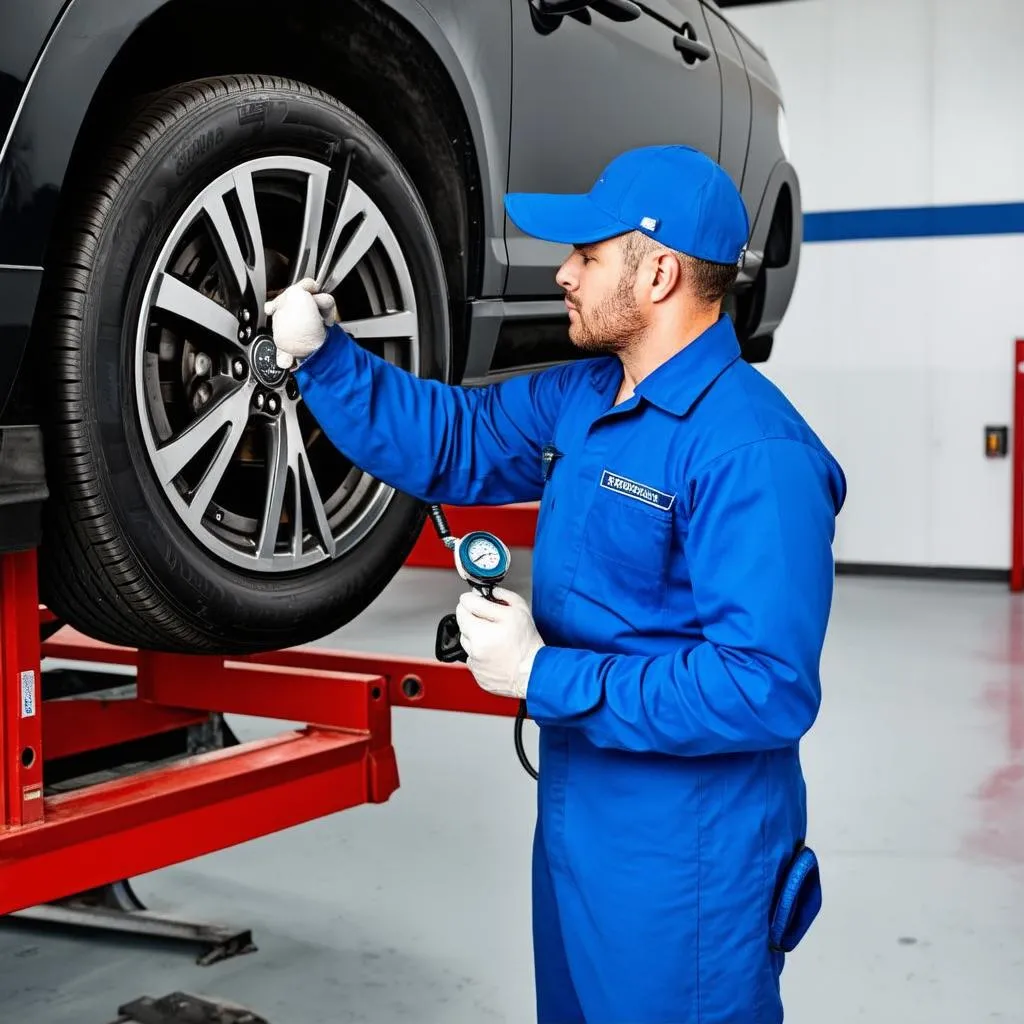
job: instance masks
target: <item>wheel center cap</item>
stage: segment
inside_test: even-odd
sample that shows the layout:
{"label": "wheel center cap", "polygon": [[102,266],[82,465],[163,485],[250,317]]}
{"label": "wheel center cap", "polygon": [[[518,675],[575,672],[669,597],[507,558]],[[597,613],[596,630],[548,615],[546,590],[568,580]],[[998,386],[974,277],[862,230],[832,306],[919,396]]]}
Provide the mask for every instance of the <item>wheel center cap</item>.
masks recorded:
{"label": "wheel center cap", "polygon": [[266,335],[261,335],[256,338],[252,344],[250,351],[250,359],[254,374],[264,386],[273,388],[281,384],[287,375],[287,370],[280,368],[276,362],[277,349],[272,338]]}

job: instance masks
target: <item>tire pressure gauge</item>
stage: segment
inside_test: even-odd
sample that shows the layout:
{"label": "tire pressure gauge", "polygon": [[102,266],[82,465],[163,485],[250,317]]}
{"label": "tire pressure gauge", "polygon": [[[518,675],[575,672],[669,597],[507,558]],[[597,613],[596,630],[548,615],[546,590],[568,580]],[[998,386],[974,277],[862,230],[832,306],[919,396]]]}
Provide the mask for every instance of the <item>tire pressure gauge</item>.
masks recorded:
{"label": "tire pressure gauge", "polygon": [[500,583],[508,573],[510,565],[510,553],[508,547],[495,535],[486,531],[474,531],[457,540],[455,550],[456,568],[460,576],[486,596],[490,596],[492,589]]}
{"label": "tire pressure gauge", "polygon": [[[452,536],[442,509],[437,505],[431,505],[428,512],[441,540],[449,550],[453,551],[455,567],[460,577],[489,600],[496,600],[492,595],[493,590],[506,576],[510,567],[510,550],[493,532],[479,530],[473,531],[458,539]],[[435,644],[435,655],[438,660],[447,663],[467,661],[467,655],[461,644],[461,633],[455,614],[448,614],[439,622]],[[520,701],[514,727],[514,738],[516,753],[524,769],[536,781],[538,774],[529,761],[524,748],[522,734],[527,712],[526,701]]]}

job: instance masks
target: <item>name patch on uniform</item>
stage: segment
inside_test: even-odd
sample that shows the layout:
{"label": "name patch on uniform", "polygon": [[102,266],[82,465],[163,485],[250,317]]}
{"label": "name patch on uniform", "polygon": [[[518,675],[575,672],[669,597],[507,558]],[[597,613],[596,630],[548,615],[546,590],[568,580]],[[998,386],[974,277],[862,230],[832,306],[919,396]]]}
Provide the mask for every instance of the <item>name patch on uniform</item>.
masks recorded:
{"label": "name patch on uniform", "polygon": [[676,496],[616,474],[606,469],[602,474],[601,487],[614,491],[623,495],[667,511],[671,510]]}

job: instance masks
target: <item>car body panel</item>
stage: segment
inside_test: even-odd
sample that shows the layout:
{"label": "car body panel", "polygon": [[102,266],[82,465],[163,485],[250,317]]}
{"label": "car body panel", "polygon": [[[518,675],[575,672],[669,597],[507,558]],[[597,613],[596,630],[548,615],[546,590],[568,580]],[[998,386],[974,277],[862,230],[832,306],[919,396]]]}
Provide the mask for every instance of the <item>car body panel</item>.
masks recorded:
{"label": "car body panel", "polygon": [[763,304],[755,334],[768,338],[779,325],[787,308],[795,286],[802,244],[801,196],[798,177],[783,147],[779,126],[783,103],[779,82],[764,52],[730,23],[734,37],[740,46],[749,81],[751,101],[751,130],[742,189],[744,200],[752,214],[751,250],[765,250],[772,219],[784,188],[789,190],[793,213],[788,260],[781,266],[766,265],[762,272]]}
{"label": "car body panel", "polygon": [[[8,134],[3,155],[3,179],[11,184],[0,210],[0,263],[42,266],[56,205],[73,146],[93,95],[105,70],[142,16],[141,11],[158,6],[152,2],[135,3],[130,0],[73,0],[65,7],[36,64],[17,117]],[[16,36],[23,33],[17,12],[3,10],[5,30]],[[9,3],[4,8],[17,8],[21,5]]]}
{"label": "car body panel", "polygon": [[[0,209],[0,262],[41,265],[49,221],[41,220],[16,236],[7,230],[12,206],[43,205],[36,193],[59,190],[79,128],[103,75],[130,34],[148,17],[167,4],[169,0],[70,0],[49,40],[14,128],[4,163],[4,177],[21,177],[25,188]],[[485,210],[485,231],[498,242],[487,247],[483,293],[497,294],[504,271],[502,197],[506,180],[511,71],[507,42],[510,0],[475,0],[469,7],[454,0],[387,0],[385,5],[421,34],[446,67],[459,94],[473,136],[484,186],[490,198]],[[11,52],[28,50],[39,15],[25,16],[16,0],[0,3],[0,15]]]}
{"label": "car body panel", "polygon": [[0,153],[16,113],[33,68],[65,0],[35,0],[28,4],[17,4],[16,10],[7,11],[8,4],[2,5],[3,31],[0,35]]}
{"label": "car body panel", "polygon": [[[589,26],[567,16],[550,34],[542,34],[533,23],[530,0],[513,0],[514,93],[508,191],[587,192],[603,167],[619,153],[634,146],[676,142],[688,143],[717,159],[721,126],[721,86],[717,63],[712,59],[687,68],[673,44],[674,30],[648,12],[635,21],[617,23],[594,13]],[[568,248],[526,237],[509,221],[506,228],[509,262],[506,298],[546,297],[559,291],[553,277]],[[703,36],[707,35],[699,0],[681,0]]]}
{"label": "car body panel", "polygon": [[800,186],[796,172],[788,160],[780,159],[775,164],[766,182],[752,227],[750,248],[761,252],[765,249],[777,201],[783,188],[788,188],[791,195],[793,213],[789,260],[782,266],[764,266],[761,272],[764,292],[758,325],[754,333],[760,337],[770,337],[782,320],[794,291],[803,241]]}
{"label": "car body panel", "polygon": [[742,190],[748,208],[756,209],[760,204],[766,184],[777,162],[786,158],[779,135],[779,110],[782,105],[779,84],[767,60],[742,37],[735,35],[741,49],[749,83],[752,111],[749,146]]}
{"label": "car body panel", "polygon": [[22,418],[31,419],[30,414],[6,400],[14,391],[18,376],[25,359],[38,295],[44,273],[40,268],[0,266],[0,422],[20,422]]}
{"label": "car body panel", "polygon": [[511,12],[513,0],[386,0],[386,5],[413,27],[441,59],[459,94],[473,138],[484,195],[484,235],[479,293],[482,297],[501,294],[508,262],[504,234],[503,198],[508,176],[508,145],[512,100],[512,56],[508,41],[511,30]]}
{"label": "car body panel", "polygon": [[[26,186],[24,165],[4,159],[8,138],[38,58],[62,6],[63,0],[40,0],[18,8],[18,17],[13,19],[4,11],[4,30],[0,37],[0,210],[11,202],[20,205],[31,192]],[[0,410],[10,419],[13,411],[7,408],[7,399],[15,384],[28,342],[37,297],[42,277],[41,267],[4,264],[0,256]],[[30,225],[21,229],[16,218],[14,230],[30,230]]]}
{"label": "car body panel", "polygon": [[[4,26],[3,54],[10,54],[4,71],[10,82],[8,122],[2,126],[4,149],[0,166],[0,265],[42,267],[65,173],[92,98],[119,50],[145,19],[167,4],[167,0],[68,0],[56,24],[43,26],[42,12],[48,9],[52,20],[61,4],[47,0],[28,10],[15,0],[0,2],[0,21]],[[461,100],[471,132],[485,194],[483,263],[478,276],[481,294],[500,295],[506,272],[503,198],[506,180],[512,62],[508,46],[510,0],[477,0],[467,8],[456,0],[389,0],[386,5],[424,38],[447,68]],[[8,400],[14,380],[10,367],[20,364],[28,333],[25,328],[0,335],[0,410]]]}
{"label": "car body panel", "polygon": [[[643,0],[642,18],[618,24],[592,12],[590,26],[568,17],[548,36],[536,32],[527,0],[377,0],[423,39],[446,69],[461,102],[473,145],[483,192],[480,261],[470,282],[468,376],[485,376],[500,324],[518,318],[548,318],[559,310],[554,273],[566,249],[524,237],[505,217],[503,200],[506,190],[585,191],[605,163],[627,147],[658,142],[687,142],[718,158],[740,184],[752,221],[751,248],[763,246],[779,188],[789,183],[797,211],[795,231],[799,234],[799,189],[778,139],[779,86],[763,53],[707,0]],[[92,100],[118,51],[146,19],[174,0],[0,0],[0,145],[0,264],[21,300],[5,309],[0,332],[0,410],[6,408],[29,336],[34,303],[67,168]],[[770,332],[784,313],[795,279],[799,237],[789,266],[765,271],[762,331]],[[672,40],[685,21],[716,50],[710,59],[687,67]]]}
{"label": "car body panel", "polygon": [[705,7],[703,11],[708,34],[715,49],[722,81],[722,123],[719,161],[729,172],[737,186],[741,188],[745,174],[750,133],[751,103],[749,84],[742,52],[729,24],[715,10]]}

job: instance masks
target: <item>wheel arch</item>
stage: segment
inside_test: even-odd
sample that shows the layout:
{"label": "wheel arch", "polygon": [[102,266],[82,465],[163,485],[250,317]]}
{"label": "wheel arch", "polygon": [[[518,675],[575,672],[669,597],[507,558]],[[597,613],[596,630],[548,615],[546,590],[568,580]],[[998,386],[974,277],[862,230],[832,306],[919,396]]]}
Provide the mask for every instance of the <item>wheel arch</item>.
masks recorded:
{"label": "wheel arch", "polygon": [[766,181],[750,233],[750,248],[763,254],[764,260],[754,283],[740,304],[738,329],[742,337],[745,357],[754,362],[765,362],[770,356],[774,332],[782,322],[795,289],[803,243],[802,200],[799,179],[793,166],[784,158],[776,163]]}
{"label": "wheel arch", "polygon": [[[46,266],[55,226],[74,194],[74,180],[130,112],[130,97],[203,76],[247,72],[296,78],[334,95],[364,117],[392,148],[410,174],[426,206],[441,245],[450,291],[456,364],[465,359],[465,319],[458,306],[479,293],[486,237],[494,233],[484,183],[491,181],[493,161],[500,158],[494,128],[483,120],[473,89],[449,40],[416,0],[355,0],[343,6],[323,0],[294,0],[285,10],[269,0],[221,0],[214,9],[202,0],[71,0],[40,58],[11,138],[6,159],[24,163],[33,192],[32,230],[18,237],[18,264]],[[14,205],[9,201],[0,215],[0,232]],[[370,89],[361,76],[368,71],[375,75]]]}

